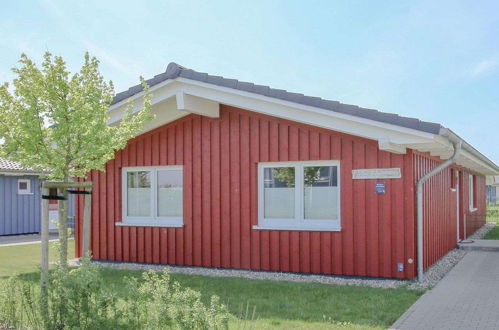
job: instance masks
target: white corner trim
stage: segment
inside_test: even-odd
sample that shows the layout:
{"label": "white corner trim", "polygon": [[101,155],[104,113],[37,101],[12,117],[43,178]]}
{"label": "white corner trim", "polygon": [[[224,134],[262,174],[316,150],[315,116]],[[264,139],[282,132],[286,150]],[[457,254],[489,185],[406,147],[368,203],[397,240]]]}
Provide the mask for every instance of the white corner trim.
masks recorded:
{"label": "white corner trim", "polygon": [[165,227],[180,228],[184,226],[183,224],[174,224],[154,223],[145,223],[119,222],[115,222],[115,226],[126,227]]}

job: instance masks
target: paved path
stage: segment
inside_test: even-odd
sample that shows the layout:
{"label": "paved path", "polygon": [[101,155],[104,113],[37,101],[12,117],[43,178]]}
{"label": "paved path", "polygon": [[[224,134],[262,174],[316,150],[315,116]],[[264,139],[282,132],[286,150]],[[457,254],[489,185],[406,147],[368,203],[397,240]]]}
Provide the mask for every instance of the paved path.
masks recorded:
{"label": "paved path", "polygon": [[396,322],[391,328],[396,329],[499,329],[499,252],[470,251],[433,289],[425,294],[412,305]]}
{"label": "paved path", "polygon": [[[24,235],[18,235],[0,236],[0,247],[3,246],[22,245],[27,244],[31,244],[40,242],[41,240],[40,234],[26,234]],[[54,240],[58,239],[58,233],[56,232],[54,233],[50,233],[49,238],[50,240]]]}
{"label": "paved path", "polygon": [[471,240],[466,240],[467,243],[459,243],[458,245],[459,249],[470,251],[488,251],[492,252],[493,251],[499,252],[499,240],[477,239],[472,240],[470,239]]}

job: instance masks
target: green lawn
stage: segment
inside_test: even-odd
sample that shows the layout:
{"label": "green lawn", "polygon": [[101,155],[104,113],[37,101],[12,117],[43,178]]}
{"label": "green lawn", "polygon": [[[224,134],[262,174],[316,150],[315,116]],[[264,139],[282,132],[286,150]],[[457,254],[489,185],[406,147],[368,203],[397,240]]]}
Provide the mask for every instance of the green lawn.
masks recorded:
{"label": "green lawn", "polygon": [[496,223],[496,227],[489,231],[484,238],[487,239],[499,239],[499,205],[488,205],[487,208],[487,222],[492,222]]}
{"label": "green lawn", "polygon": [[[225,278],[191,275],[172,274],[172,277],[183,285],[201,291],[207,302],[211,295],[218,295],[235,317],[231,322],[231,328],[258,329],[329,329],[333,328],[360,329],[385,328],[390,326],[423,292],[404,289],[378,289],[365,287],[337,286],[309,283],[299,283]],[[39,244],[0,248],[0,277],[16,273],[26,273],[25,280],[38,281],[38,275],[35,271],[39,262]],[[104,268],[101,271],[103,277],[119,294],[123,294],[124,276],[140,276],[141,271],[129,271]],[[52,250],[53,259],[58,255]]]}
{"label": "green lawn", "polygon": [[[39,242],[34,244],[30,244],[0,247],[0,277],[16,274],[20,274],[32,272],[37,270],[40,263],[41,251]],[[56,261],[58,258],[57,242],[50,242],[49,258],[50,262]],[[70,240],[68,243],[68,255],[71,259],[75,255],[74,250],[74,240]]]}
{"label": "green lawn", "polygon": [[499,205],[487,205],[487,222],[492,222],[499,223]]}
{"label": "green lawn", "polygon": [[489,231],[485,236],[484,239],[496,240],[499,239],[499,227],[495,227]]}

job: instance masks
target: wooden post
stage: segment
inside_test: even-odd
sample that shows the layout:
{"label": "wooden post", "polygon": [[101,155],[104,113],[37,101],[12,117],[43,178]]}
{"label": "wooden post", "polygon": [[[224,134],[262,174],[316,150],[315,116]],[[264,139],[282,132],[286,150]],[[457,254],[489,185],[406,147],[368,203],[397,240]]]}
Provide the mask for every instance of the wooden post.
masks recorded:
{"label": "wooden post", "polygon": [[[48,283],[49,249],[49,220],[48,199],[42,199],[41,205],[42,209],[41,243],[42,247],[41,260],[41,286],[40,307],[40,311],[44,324],[44,328],[48,329],[50,326],[48,316]],[[67,191],[64,189],[73,188],[87,188],[91,190],[92,186],[92,182],[62,182],[44,181],[42,184],[42,195],[49,195],[49,188],[57,188],[60,190],[64,190],[64,195],[67,196]],[[85,204],[85,209],[88,208],[88,212],[85,212],[85,218],[88,218],[86,222],[88,228],[88,232],[90,232],[90,207],[91,203]],[[62,219],[67,225],[67,213],[65,209],[66,219]],[[60,239],[66,235],[67,235],[67,230],[61,235]],[[89,235],[87,235],[87,242],[89,242]],[[65,264],[61,262],[61,266],[65,267]],[[65,208],[67,204],[61,207]],[[86,196],[84,200],[88,200]],[[60,249],[64,248],[62,245]]]}
{"label": "wooden post", "polygon": [[[49,203],[47,199],[41,199],[41,207],[42,211],[41,218],[41,297],[40,306],[42,314],[41,314],[44,319],[44,323],[48,322],[47,321],[46,317],[48,314],[48,279],[49,257],[49,209],[48,207]],[[49,195],[49,189],[44,187],[42,189],[42,195]]]}
{"label": "wooden post", "polygon": [[59,263],[60,267],[67,269],[67,255],[68,233],[68,216],[67,207],[68,203],[67,202],[68,194],[65,188],[58,188],[58,196],[62,196],[66,199],[58,201],[59,226],[58,227],[60,247],[59,252]]}
{"label": "wooden post", "polygon": [[[64,191],[64,195],[67,196],[65,189],[72,188],[82,188],[91,191],[93,186],[92,182],[64,182],[44,181],[42,184],[43,191],[45,191],[44,194],[48,195],[48,188],[56,188]],[[85,205],[84,208],[84,233],[86,229],[88,234],[83,236],[83,247],[82,252],[83,256],[89,253],[90,245],[90,227],[91,205],[91,195],[84,195],[89,197],[84,198]],[[47,220],[48,218],[48,201],[47,203]],[[64,234],[60,236],[60,241]],[[48,234],[48,226],[47,228],[47,236]],[[48,225],[48,219],[47,221],[47,227]]]}
{"label": "wooden post", "polygon": [[[91,194],[84,194],[84,201],[83,224],[83,239],[82,256],[85,258],[90,258],[91,254],[90,250],[91,234]],[[91,191],[91,189],[86,189],[86,191]]]}
{"label": "wooden post", "polygon": [[[49,257],[48,259],[49,245],[49,218],[48,199],[42,199],[41,202],[42,213],[41,226],[41,243],[42,251],[41,260],[42,278],[42,282],[47,279],[45,275],[49,274],[48,273]],[[49,188],[42,188],[42,195],[48,195]]]}

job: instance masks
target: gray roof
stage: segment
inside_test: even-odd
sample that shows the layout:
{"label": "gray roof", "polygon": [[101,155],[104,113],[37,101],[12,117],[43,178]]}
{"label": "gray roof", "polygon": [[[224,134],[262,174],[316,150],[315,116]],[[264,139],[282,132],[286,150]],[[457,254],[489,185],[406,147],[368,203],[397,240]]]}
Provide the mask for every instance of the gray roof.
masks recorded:
{"label": "gray roof", "polygon": [[37,175],[39,175],[43,173],[42,171],[37,171],[30,168],[23,167],[19,162],[9,160],[2,158],[0,158],[0,172],[8,173],[16,173],[18,172],[22,174]]}
{"label": "gray roof", "polygon": [[[206,83],[261,95],[336,112],[408,128],[417,130],[433,134],[439,134],[442,127],[440,124],[423,121],[415,118],[405,117],[390,113],[382,112],[353,105],[344,104],[339,102],[305,95],[272,88],[247,82],[242,82],[235,79],[230,79],[219,76],[210,75],[206,73],[199,72],[183,67],[173,62],[168,65],[166,71],[148,80],[147,83],[151,87],[169,79],[174,79],[180,77]],[[139,84],[132,87],[125,91],[116,94],[111,104],[115,104],[128,98],[142,91],[143,87]]]}
{"label": "gray roof", "polygon": [[0,170],[17,171],[23,171],[24,169],[18,162],[10,161],[6,159],[2,158],[0,158]]}

